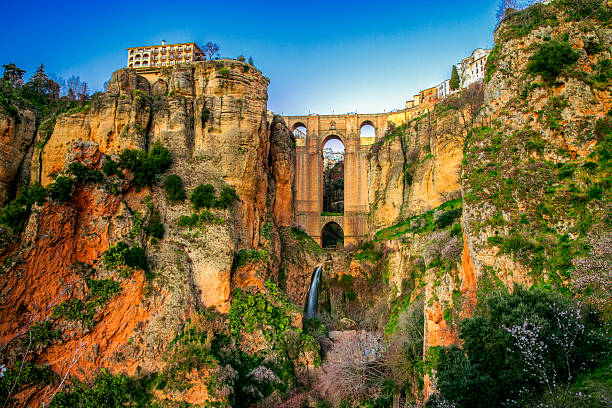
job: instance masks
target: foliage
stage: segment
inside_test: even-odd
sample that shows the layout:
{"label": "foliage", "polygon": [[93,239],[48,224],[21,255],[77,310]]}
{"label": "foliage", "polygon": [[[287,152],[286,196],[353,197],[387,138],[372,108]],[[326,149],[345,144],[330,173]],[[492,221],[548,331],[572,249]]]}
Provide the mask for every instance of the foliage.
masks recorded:
{"label": "foliage", "polygon": [[291,226],[291,236],[298,241],[303,248],[308,251],[317,254],[323,253],[323,250],[319,244],[299,226]]}
{"label": "foliage", "polygon": [[107,176],[110,177],[114,175],[115,175],[121,178],[123,177],[123,175],[119,169],[119,163],[118,163],[113,160],[109,158],[104,165],[102,169],[103,173]]}
{"label": "foliage", "polygon": [[15,232],[20,232],[24,229],[29,217],[31,208],[34,203],[41,204],[45,202],[46,198],[46,190],[38,182],[29,186],[22,191],[17,198],[0,210],[0,224],[5,225]]}
{"label": "foliage", "polygon": [[144,249],[135,244],[130,248],[126,243],[121,241],[109,247],[109,249],[104,252],[102,258],[104,264],[107,269],[115,269],[121,266],[127,266],[128,268],[141,269],[148,272],[148,266],[146,253]]}
{"label": "foliage", "polygon": [[374,241],[398,239],[408,233],[423,233],[435,230],[437,228],[446,228],[453,223],[455,219],[461,215],[462,211],[462,199],[456,199],[444,203],[438,207],[423,214],[411,217],[392,226],[378,231],[375,235]]}
{"label": "foliage", "polygon": [[389,375],[393,382],[396,392],[403,393],[414,402],[420,401],[423,384],[423,352],[424,330],[424,304],[421,299],[411,304],[399,314],[397,328],[390,334],[388,339],[389,349],[386,356],[386,364],[389,368]]}
{"label": "foliage", "polygon": [[41,385],[50,384],[54,379],[54,372],[47,366],[41,366],[28,362],[22,362],[16,363],[15,367],[11,369],[7,369],[3,376],[0,377],[0,402],[5,406],[9,406],[10,397],[30,385]]}
{"label": "foliage", "polygon": [[135,186],[139,189],[146,186],[151,186],[156,180],[156,175],[166,171],[172,163],[172,159],[168,149],[156,143],[149,153],[141,150],[135,150],[125,149],[121,154],[119,160],[119,166],[128,170],[133,174]]}
{"label": "foliage", "polygon": [[69,176],[59,175],[47,188],[47,194],[49,198],[55,201],[62,202],[69,200],[72,193],[73,185],[73,181]]}
{"label": "foliage", "polygon": [[527,72],[533,74],[540,74],[545,81],[552,82],[568,67],[574,64],[579,58],[579,54],[573,50],[572,46],[568,42],[549,41],[540,45],[538,49],[530,58],[527,67]]}
{"label": "foliage", "polygon": [[[539,27],[547,25],[553,26],[558,24],[556,13],[548,7],[541,4],[532,5],[535,1],[528,1],[520,10],[508,14],[505,20],[507,27],[500,35],[501,40],[504,41],[522,37],[528,34]],[[510,7],[516,10],[517,6],[515,4]]]}
{"label": "foliage", "polygon": [[328,352],[326,362],[323,367],[323,373],[320,380],[323,388],[327,391],[327,398],[336,406],[345,400],[358,401],[370,398],[373,389],[386,377],[385,355],[386,351],[381,335],[368,332],[357,332],[352,334],[346,334],[336,341],[332,349]]}
{"label": "foliage", "polygon": [[590,18],[594,18],[600,21],[605,22],[609,21],[612,16],[612,11],[600,0],[563,0],[559,3],[564,6],[568,13],[571,20],[580,21]]}
{"label": "foliage", "polygon": [[51,321],[45,320],[47,321],[38,322],[34,323],[29,329],[24,339],[24,345],[31,341],[32,345],[45,347],[49,344],[60,338],[60,332],[53,329]]}
{"label": "foliage", "polygon": [[214,207],[216,199],[215,198],[215,191],[214,187],[210,184],[205,184],[207,185],[200,184],[193,190],[191,194],[190,199],[195,209],[198,210],[202,208],[209,208]]}
{"label": "foliage", "polygon": [[184,201],[186,197],[186,194],[182,179],[179,175],[173,174],[168,176],[164,182],[164,188],[169,201],[175,203]]}
{"label": "foliage", "polygon": [[191,228],[197,227],[198,228],[203,228],[205,224],[214,224],[212,225],[222,224],[225,220],[222,218],[217,216],[208,210],[204,210],[200,213],[194,213],[190,216],[184,216],[184,215],[179,218],[178,225],[182,227],[187,226]]}
{"label": "foliage", "polygon": [[230,186],[223,186],[220,193],[219,199],[215,203],[215,207],[221,209],[225,209],[229,207],[239,198],[234,188]]}
{"label": "foliage", "polygon": [[149,235],[157,239],[163,239],[165,232],[165,228],[161,221],[160,215],[158,210],[151,206],[150,214],[149,219],[145,228],[145,232]]}
{"label": "foliage", "polygon": [[79,320],[86,324],[88,328],[92,328],[94,323],[94,317],[98,307],[103,307],[110,299],[118,294],[122,290],[119,282],[108,279],[94,280],[96,279],[89,279],[86,281],[89,291],[84,300],[76,298],[70,299],[62,302],[53,308],[53,317],[58,318],[63,317],[69,320]]}
{"label": "foliage", "polygon": [[380,259],[382,255],[379,251],[375,249],[374,242],[370,241],[361,244],[357,250],[353,258],[354,259],[359,261],[366,260],[371,261],[369,262],[374,263]]}
{"label": "foliage", "polygon": [[456,65],[453,65],[450,80],[450,90],[453,91],[459,89],[460,85],[460,80],[457,69]]}
{"label": "foliage", "polygon": [[538,289],[526,290],[516,285],[512,294],[504,291],[493,293],[480,305],[476,316],[459,322],[459,336],[463,343],[463,349],[456,346],[442,349],[436,367],[438,387],[443,397],[455,403],[458,407],[523,406],[544,391],[566,382],[579,372],[594,366],[604,353],[609,352],[609,342],[598,331],[600,323],[596,315],[585,311],[558,295]]}
{"label": "foliage", "polygon": [[133,400],[131,393],[132,389],[127,378],[120,375],[113,376],[104,369],[102,369],[91,386],[87,386],[78,383],[73,386],[71,391],[62,391],[57,393],[49,405],[49,408],[96,408],[100,407],[115,408],[123,408],[129,401]]}
{"label": "foliage", "polygon": [[234,256],[232,267],[233,271],[234,270],[243,266],[250,263],[259,262],[267,262],[269,255],[268,251],[263,249],[259,251],[255,249],[240,249]]}
{"label": "foliage", "polygon": [[266,222],[261,228],[260,231],[261,237],[262,235],[265,239],[270,240],[271,238],[271,233],[272,225],[270,222]]}
{"label": "foliage", "polygon": [[82,183],[94,183],[102,181],[103,177],[102,173],[98,170],[93,170],[84,165],[80,162],[76,161],[71,163],[68,168],[68,172],[74,176],[75,176],[77,182]]}

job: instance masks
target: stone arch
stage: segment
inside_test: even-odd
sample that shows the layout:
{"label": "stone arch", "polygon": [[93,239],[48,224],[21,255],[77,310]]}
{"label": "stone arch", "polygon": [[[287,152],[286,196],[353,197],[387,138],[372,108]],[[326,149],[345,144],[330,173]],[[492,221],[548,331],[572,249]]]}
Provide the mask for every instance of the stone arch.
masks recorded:
{"label": "stone arch", "polygon": [[320,144],[319,149],[320,150],[322,151],[327,142],[329,142],[331,140],[339,140],[346,148],[346,144],[344,140],[340,135],[336,134],[332,134],[322,139]]}
{"label": "stone arch", "polygon": [[332,221],[325,224],[321,230],[321,246],[324,248],[335,248],[339,246],[344,246],[344,232],[341,226],[337,223]]}
{"label": "stone arch", "polygon": [[360,130],[360,137],[376,137],[376,127],[373,122],[369,120],[366,120],[361,123],[359,128]]}
{"label": "stone arch", "polygon": [[295,137],[298,138],[304,138],[307,136],[308,130],[306,126],[303,122],[296,122],[292,127],[292,131]]}

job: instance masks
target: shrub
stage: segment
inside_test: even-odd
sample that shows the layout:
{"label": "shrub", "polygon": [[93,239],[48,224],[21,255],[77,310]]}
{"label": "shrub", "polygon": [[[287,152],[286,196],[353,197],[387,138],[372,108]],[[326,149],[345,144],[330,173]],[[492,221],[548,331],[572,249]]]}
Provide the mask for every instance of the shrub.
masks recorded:
{"label": "shrub", "polygon": [[269,222],[267,222],[261,227],[260,232],[260,234],[265,238],[268,240],[272,239],[271,238],[271,234],[270,233],[272,226],[273,225]]}
{"label": "shrub", "polygon": [[135,187],[140,188],[152,185],[156,179],[156,175],[162,173],[168,169],[172,163],[170,152],[164,147],[159,144],[155,144],[149,153],[139,150],[132,150],[126,149],[121,153],[119,161],[119,166],[123,168],[127,169],[133,173]]}
{"label": "shrub", "polygon": [[119,242],[113,245],[106,251],[104,253],[102,257],[103,262],[106,268],[111,269],[115,269],[120,266],[126,266],[130,268],[135,268],[147,271],[148,267],[147,259],[145,250],[135,244],[131,248],[124,242]]}
{"label": "shrub", "polygon": [[195,227],[202,228],[206,224],[214,224],[212,225],[221,224],[224,222],[223,218],[217,216],[208,210],[204,210],[199,214],[195,213],[190,216],[182,216],[179,218],[178,225],[182,227],[188,226],[189,227]]}
{"label": "shrub", "polygon": [[164,182],[164,188],[166,192],[168,199],[172,202],[181,202],[185,200],[186,194],[182,179],[179,175],[173,174],[168,176]]}
{"label": "shrub", "polygon": [[66,176],[60,175],[55,180],[47,189],[47,193],[49,197],[53,200],[60,202],[65,202],[70,198],[72,191],[73,186],[73,182],[71,178]]}
{"label": "shrub", "polygon": [[102,407],[113,408],[122,408],[131,400],[130,395],[131,388],[127,378],[120,375],[114,376],[102,369],[96,378],[94,383],[89,388],[77,383],[71,392],[66,391],[58,392],[49,405],[49,408],[65,408],[69,407],[92,408]]}
{"label": "shrub", "polygon": [[102,173],[98,170],[91,170],[80,162],[71,162],[68,168],[68,172],[75,176],[77,182],[82,183],[93,183],[102,181],[103,177]]}
{"label": "shrub", "polygon": [[119,177],[123,177],[123,175],[119,169],[119,163],[118,163],[113,160],[109,158],[102,168],[103,173],[107,176],[109,177],[114,175]]}
{"label": "shrub", "polygon": [[579,58],[579,54],[573,50],[572,46],[566,42],[549,41],[542,44],[534,54],[530,58],[527,67],[527,73],[540,74],[545,81],[553,82],[564,69],[574,64]]}
{"label": "shrub", "polygon": [[86,324],[88,328],[92,328],[94,323],[94,317],[96,313],[96,308],[100,306],[104,306],[111,298],[115,296],[121,291],[121,287],[119,283],[113,280],[107,279],[98,280],[88,279],[86,282],[89,290],[84,300],[75,298],[64,301],[53,308],[52,314],[54,318],[58,318],[62,317],[71,320],[76,320],[81,321]]}
{"label": "shrub", "polygon": [[20,232],[24,229],[30,214],[31,207],[34,203],[41,204],[45,203],[47,191],[38,183],[34,183],[22,191],[17,198],[0,210],[0,224],[5,225],[15,232]]}
{"label": "shrub", "polygon": [[60,335],[60,331],[52,329],[52,323],[49,321],[35,322],[30,328],[23,341],[25,344],[29,343],[31,338],[32,345],[46,347],[50,343],[54,341],[59,339]]}
{"label": "shrub", "polygon": [[234,188],[229,186],[223,186],[221,190],[219,199],[216,201],[215,205],[217,208],[224,209],[228,208],[230,206],[239,198]]}
{"label": "shrub", "polygon": [[192,191],[190,199],[195,209],[198,210],[201,208],[210,208],[215,206],[215,190],[213,186],[209,184],[204,185],[200,184]]}
{"label": "shrub", "polygon": [[260,262],[267,262],[269,254],[267,250],[245,249],[240,249],[234,256],[232,268],[234,270],[249,263]]}
{"label": "shrub", "polygon": [[435,365],[438,388],[443,397],[455,403],[457,407],[479,407],[502,406],[508,401],[514,401],[514,406],[523,406],[552,384],[563,384],[579,372],[596,364],[603,354],[609,351],[609,346],[604,337],[597,332],[600,322],[594,314],[586,312],[558,295],[538,289],[527,290],[516,285],[512,294],[504,291],[493,293],[480,304],[475,316],[459,322],[459,336],[463,344],[462,348],[455,346],[442,349]]}
{"label": "shrub", "polygon": [[440,215],[435,222],[436,227],[441,229],[450,226],[454,222],[456,218],[460,217],[462,213],[462,208],[459,208],[447,211]]}
{"label": "shrub", "polygon": [[34,385],[51,384],[55,376],[52,370],[47,366],[39,366],[35,364],[27,362],[20,362],[12,369],[8,369],[0,379],[0,402],[7,406],[14,406],[8,403],[10,395],[14,395],[27,386]]}

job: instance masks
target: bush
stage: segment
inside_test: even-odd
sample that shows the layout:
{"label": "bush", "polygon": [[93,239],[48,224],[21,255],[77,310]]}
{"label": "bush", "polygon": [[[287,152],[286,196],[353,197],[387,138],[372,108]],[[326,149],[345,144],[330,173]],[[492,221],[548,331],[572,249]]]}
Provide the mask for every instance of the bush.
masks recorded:
{"label": "bush", "polygon": [[7,406],[14,406],[18,405],[7,404],[9,396],[16,394],[27,386],[48,384],[52,383],[55,376],[52,370],[47,366],[39,366],[35,364],[27,362],[17,363],[16,367],[12,369],[7,369],[4,376],[0,377],[0,403]]}
{"label": "bush", "polygon": [[456,218],[460,217],[462,213],[462,208],[459,208],[447,211],[440,215],[435,222],[436,227],[441,229],[450,226],[454,222]]}
{"label": "bush", "polygon": [[126,266],[130,268],[135,268],[147,271],[148,267],[147,259],[145,250],[135,244],[131,248],[124,242],[119,242],[116,244],[111,246],[108,250],[104,252],[102,259],[106,268],[111,269],[115,269],[120,266]]}
{"label": "bush", "polygon": [[119,163],[118,163],[113,160],[109,158],[102,168],[103,173],[107,176],[110,177],[114,175],[120,177],[122,179],[123,175],[119,169]]}
{"label": "bush", "polygon": [[96,378],[95,383],[90,387],[86,387],[80,384],[76,385],[71,392],[66,391],[58,392],[49,405],[49,408],[69,408],[67,407],[92,408],[102,407],[111,408],[121,408],[125,406],[127,402],[131,400],[130,395],[131,388],[127,378],[120,375],[114,376],[102,369]]}
{"label": "bush", "polygon": [[55,201],[62,202],[69,200],[71,195],[73,186],[73,182],[71,178],[66,176],[60,175],[55,180],[47,189],[47,193],[50,198]]}
{"label": "bush", "polygon": [[267,250],[245,249],[241,249],[235,254],[232,266],[232,270],[234,270],[249,263],[260,262],[267,262],[269,254]]}
{"label": "bush", "polygon": [[534,54],[530,58],[527,67],[527,72],[533,74],[540,74],[545,81],[553,82],[563,70],[572,65],[579,59],[579,54],[573,50],[572,46],[566,42],[549,41],[542,44]]}
{"label": "bush", "polygon": [[182,216],[179,218],[178,225],[182,227],[188,226],[189,227],[195,227],[202,228],[206,224],[222,224],[224,221],[222,217],[218,217],[208,210],[204,210],[199,214],[195,213],[190,216]]}
{"label": "bush", "polygon": [[172,202],[181,202],[185,200],[186,194],[184,186],[181,177],[175,174],[173,174],[168,176],[164,182],[164,188],[166,192],[168,199]]}
{"label": "bush", "polygon": [[215,198],[215,190],[213,186],[209,184],[204,185],[200,184],[195,188],[191,194],[190,200],[197,211],[201,208],[210,208],[215,206],[216,199]]}
{"label": "bush", "polygon": [[93,183],[102,181],[103,177],[102,173],[98,170],[91,170],[80,162],[73,162],[69,164],[68,172],[75,176],[77,182],[82,183]]}
{"label": "bush", "polygon": [[46,347],[50,343],[54,341],[59,339],[60,335],[60,331],[52,329],[52,323],[49,321],[45,321],[43,322],[37,322],[32,325],[24,338],[23,343],[27,345],[31,339],[31,344],[35,346],[39,346]]}
{"label": "bush", "polygon": [[52,314],[54,318],[58,318],[62,317],[71,320],[76,320],[81,321],[86,324],[88,328],[92,328],[94,323],[94,317],[96,313],[96,308],[100,306],[104,306],[110,299],[118,294],[121,290],[120,284],[116,281],[108,279],[97,280],[89,279],[86,282],[89,290],[84,301],[76,298],[66,300],[54,307]]}
{"label": "bush", "polygon": [[442,348],[435,366],[438,388],[444,398],[455,403],[457,407],[480,407],[503,406],[509,401],[514,401],[513,406],[526,406],[551,384],[563,384],[584,369],[595,366],[604,354],[609,352],[609,344],[604,336],[597,332],[600,322],[597,316],[580,308],[558,295],[538,289],[527,290],[515,285],[513,293],[503,292],[493,293],[480,304],[475,316],[459,322],[459,334],[463,347],[452,346],[448,348]]}
{"label": "bush", "polygon": [[219,199],[216,201],[215,205],[217,208],[224,209],[228,208],[230,206],[239,198],[234,188],[229,186],[223,186],[221,190]]}
{"label": "bush", "polygon": [[47,190],[38,183],[34,183],[22,191],[16,199],[12,201],[6,206],[0,210],[0,224],[5,225],[15,232],[20,232],[24,229],[30,214],[31,206],[35,203],[42,204],[46,201]]}
{"label": "bush", "polygon": [[149,153],[139,150],[132,150],[126,149],[121,153],[119,161],[119,166],[132,172],[134,177],[134,183],[137,188],[141,188],[145,186],[150,186],[156,181],[156,175],[162,173],[168,169],[172,163],[170,152],[164,147],[159,144],[155,144]]}

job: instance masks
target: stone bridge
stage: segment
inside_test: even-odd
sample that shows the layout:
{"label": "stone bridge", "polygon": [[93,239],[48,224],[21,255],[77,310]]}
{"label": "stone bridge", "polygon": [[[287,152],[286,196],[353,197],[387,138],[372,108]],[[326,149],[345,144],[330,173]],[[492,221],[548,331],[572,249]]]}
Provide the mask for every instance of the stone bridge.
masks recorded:
{"label": "stone bridge", "polygon": [[[359,243],[368,233],[368,216],[369,208],[368,181],[369,161],[367,156],[371,146],[377,138],[383,136],[389,122],[397,124],[405,123],[421,111],[413,108],[388,113],[376,114],[314,115],[302,116],[284,116],[285,122],[292,132],[301,127],[307,128],[305,133],[297,132],[296,139],[296,220],[310,236],[320,243],[323,228],[331,222],[337,223],[343,229],[345,245]],[[332,139],[339,139],[344,145],[344,216],[322,216],[323,206],[323,155],[322,150],[326,142]],[[361,130],[366,124],[375,128],[375,137],[361,137]]]}

